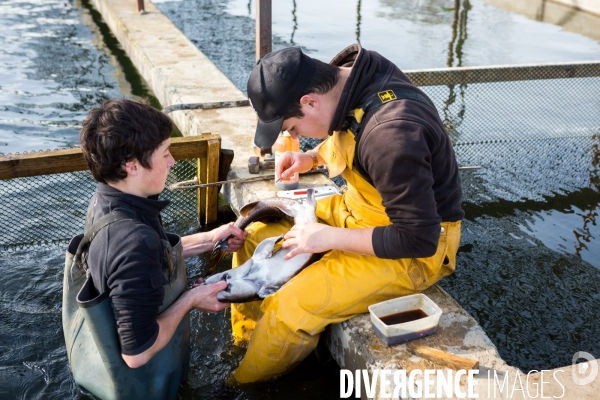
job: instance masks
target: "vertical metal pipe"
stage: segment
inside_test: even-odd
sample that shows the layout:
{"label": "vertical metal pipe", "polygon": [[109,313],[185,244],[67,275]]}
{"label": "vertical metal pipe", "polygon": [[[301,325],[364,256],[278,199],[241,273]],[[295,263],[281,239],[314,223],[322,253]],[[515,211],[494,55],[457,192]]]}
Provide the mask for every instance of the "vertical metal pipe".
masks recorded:
{"label": "vertical metal pipe", "polygon": [[140,13],[144,13],[145,11],[144,0],[137,0],[137,12]]}
{"label": "vertical metal pipe", "polygon": [[272,51],[272,14],[271,10],[272,0],[256,0],[256,58],[257,60],[263,57]]}

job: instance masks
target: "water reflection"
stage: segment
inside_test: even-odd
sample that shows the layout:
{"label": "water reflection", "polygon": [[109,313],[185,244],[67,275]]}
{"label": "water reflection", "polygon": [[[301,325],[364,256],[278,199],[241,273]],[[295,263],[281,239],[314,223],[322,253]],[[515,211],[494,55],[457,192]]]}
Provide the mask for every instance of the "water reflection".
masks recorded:
{"label": "water reflection", "polygon": [[356,34],[356,42],[360,44],[360,33],[361,13],[361,0],[358,0],[357,5],[357,15]]}
{"label": "water reflection", "polygon": [[[454,7],[452,27],[452,36],[448,46],[448,54],[446,67],[462,67],[463,47],[468,36],[467,31],[467,25],[468,13],[471,8],[470,0],[464,0],[461,7],[461,0],[454,0]],[[448,85],[449,92],[448,97],[444,102],[441,110],[445,127],[455,142],[459,140],[459,128],[465,116],[466,108],[464,96],[467,84],[458,85],[460,101],[459,110],[455,112],[450,112],[450,107],[457,101],[457,95],[455,92],[456,85]],[[455,53],[457,62],[455,63]]]}
{"label": "water reflection", "polygon": [[294,41],[294,36],[298,27],[298,24],[296,12],[296,6],[297,8],[296,0],[293,0],[292,17],[292,21],[293,25],[292,32],[290,39],[290,45],[295,47],[296,43]]}

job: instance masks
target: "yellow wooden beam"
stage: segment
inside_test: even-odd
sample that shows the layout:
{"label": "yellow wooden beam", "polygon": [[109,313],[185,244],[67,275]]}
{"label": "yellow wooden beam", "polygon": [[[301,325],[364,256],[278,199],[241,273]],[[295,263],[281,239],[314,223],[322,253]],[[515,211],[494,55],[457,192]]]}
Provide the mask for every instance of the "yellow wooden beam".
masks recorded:
{"label": "yellow wooden beam", "polygon": [[[34,176],[87,170],[88,167],[80,148],[58,150],[0,156],[0,180]],[[207,154],[208,142],[214,140],[221,140],[219,135],[205,134],[200,136],[195,136],[171,139],[171,153],[176,160],[195,158],[206,158]]]}
{"label": "yellow wooden beam", "polygon": [[[221,145],[220,140],[213,139],[208,141],[207,168],[207,183],[217,182],[219,177],[219,167],[220,149]],[[206,188],[206,209],[205,213],[206,217],[206,223],[216,222],[217,218],[218,198],[218,187],[214,186]]]}

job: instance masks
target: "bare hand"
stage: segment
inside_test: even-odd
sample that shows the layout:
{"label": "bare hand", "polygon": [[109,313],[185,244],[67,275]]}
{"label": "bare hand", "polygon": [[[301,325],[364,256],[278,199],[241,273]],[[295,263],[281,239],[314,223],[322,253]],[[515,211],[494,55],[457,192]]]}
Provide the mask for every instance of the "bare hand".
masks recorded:
{"label": "bare hand", "polygon": [[226,238],[232,235],[235,236],[228,240],[228,252],[235,252],[239,250],[242,246],[245,240],[247,233],[243,231],[239,228],[235,226],[233,222],[229,222],[231,223],[218,227],[211,231],[212,237],[212,242],[215,243],[222,239]]}
{"label": "bare hand", "polygon": [[333,249],[331,239],[335,236],[334,228],[324,224],[318,223],[297,223],[284,236],[284,242],[281,248],[293,248],[285,257],[287,261],[298,254],[309,253],[321,253]]}
{"label": "bare hand", "polygon": [[300,173],[308,171],[312,168],[313,162],[312,157],[306,153],[296,152],[285,152],[278,160],[278,162],[275,167],[276,176],[282,179],[288,179],[295,173]]}
{"label": "bare hand", "polygon": [[216,294],[227,287],[227,282],[223,281],[218,282],[213,284],[198,286],[190,290],[190,293],[193,297],[193,302],[192,307],[204,312],[211,313],[222,310],[230,306],[230,303],[222,303],[216,298]]}
{"label": "bare hand", "polygon": [[197,282],[192,284],[192,288],[195,288],[202,284],[204,281],[205,280],[201,277],[199,278],[198,278]]}

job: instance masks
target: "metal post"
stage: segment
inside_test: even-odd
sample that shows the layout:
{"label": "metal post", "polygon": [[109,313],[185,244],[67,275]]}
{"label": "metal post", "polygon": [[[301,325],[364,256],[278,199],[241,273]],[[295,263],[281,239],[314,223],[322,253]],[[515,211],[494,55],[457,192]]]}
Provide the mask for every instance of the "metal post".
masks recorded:
{"label": "metal post", "polygon": [[272,0],[256,0],[256,58],[257,60],[263,57],[272,51],[272,15],[271,10]]}
{"label": "metal post", "polygon": [[137,12],[140,13],[145,13],[145,11],[144,0],[137,0]]}

